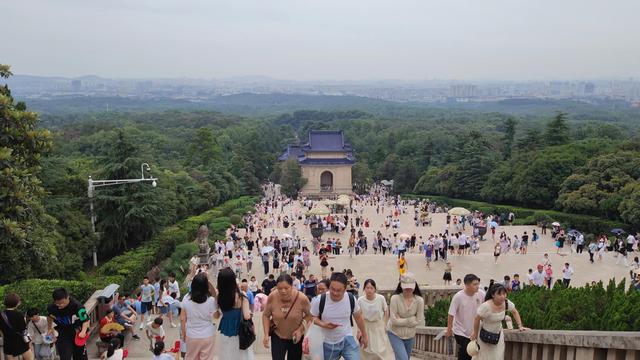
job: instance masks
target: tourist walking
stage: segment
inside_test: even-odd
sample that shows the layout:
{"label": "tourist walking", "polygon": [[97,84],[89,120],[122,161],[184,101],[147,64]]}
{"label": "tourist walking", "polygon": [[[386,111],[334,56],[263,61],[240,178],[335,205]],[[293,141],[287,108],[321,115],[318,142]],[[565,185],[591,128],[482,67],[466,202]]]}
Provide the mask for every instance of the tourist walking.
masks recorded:
{"label": "tourist walking", "polygon": [[263,344],[265,348],[271,347],[271,359],[278,360],[299,360],[303,357],[302,344],[304,340],[304,336],[312,320],[310,312],[310,301],[306,296],[293,286],[293,278],[286,274],[278,276],[276,290],[269,295],[262,317],[263,330],[264,334],[263,340]]}
{"label": "tourist walking", "polygon": [[565,263],[563,269],[562,268],[563,280],[562,280],[564,288],[568,288],[570,284],[571,278],[574,273],[574,271],[572,267],[571,268],[569,263]]}
{"label": "tourist walking", "polygon": [[5,295],[4,302],[5,310],[0,312],[0,332],[2,333],[3,347],[3,351],[7,359],[11,360],[21,358],[24,360],[33,360],[34,356],[31,346],[31,341],[30,337],[25,335],[27,332],[27,326],[24,314],[16,309],[21,303],[20,298],[17,294],[9,292]]}
{"label": "tourist walking", "polygon": [[215,354],[214,350],[215,338],[215,327],[212,320],[220,315],[217,303],[215,298],[211,296],[209,289],[209,282],[206,273],[200,273],[195,276],[191,283],[191,291],[187,298],[182,301],[180,314],[181,334],[183,334],[188,351],[186,355],[187,360],[197,360],[213,359]]}
{"label": "tourist walking", "polygon": [[401,253],[399,258],[398,261],[399,276],[401,277],[402,276],[406,273],[407,269],[407,262],[404,253]]}
{"label": "tourist walking", "polygon": [[77,345],[75,341],[76,335],[76,329],[80,329],[77,335],[80,339],[84,339],[88,336],[89,324],[89,317],[83,305],[78,301],[70,296],[65,288],[58,288],[53,291],[53,303],[47,307],[48,317],[48,335],[54,335],[53,325],[55,324],[58,335],[56,339],[56,350],[61,360],[87,360],[87,353],[85,345]]}
{"label": "tourist walking", "polygon": [[358,299],[358,303],[362,311],[365,325],[365,329],[369,339],[368,347],[360,349],[361,358],[365,360],[390,360],[395,358],[385,329],[389,314],[388,307],[384,296],[377,294],[377,287],[374,279],[367,279],[364,283],[364,293],[366,294]]}
{"label": "tourist walking", "polygon": [[345,274],[336,272],[331,275],[328,294],[323,294],[314,298],[311,304],[311,313],[314,317],[314,323],[321,327],[324,339],[323,350],[325,360],[338,360],[341,356],[346,360],[360,360],[360,353],[358,345],[353,335],[353,320],[357,325],[360,345],[365,348],[368,346],[368,337],[365,328],[362,312],[356,300],[352,294],[346,292],[347,284],[347,278]]}
{"label": "tourist walking", "polygon": [[248,299],[241,293],[236,280],[235,274],[232,269],[225,268],[220,271],[218,275],[217,282],[218,294],[216,300],[220,311],[222,315],[219,325],[220,339],[218,347],[218,359],[249,360],[254,358],[253,349],[250,347],[244,351],[239,348],[239,331],[241,319],[249,320],[252,316]]}
{"label": "tourist walking", "polygon": [[36,308],[27,309],[27,330],[32,340],[34,356],[35,360],[46,359],[50,359],[54,354],[52,343],[53,337],[44,337],[47,333],[47,317],[39,315],[39,310]]}
{"label": "tourist walking", "polygon": [[473,324],[478,308],[485,298],[485,293],[480,289],[480,280],[475,274],[466,274],[463,280],[464,284],[464,289],[457,292],[452,298],[448,312],[447,330],[446,335],[448,337],[454,336],[458,347],[458,360],[471,360],[471,356],[467,353],[466,349],[473,331]]}
{"label": "tourist walking", "polygon": [[489,289],[485,297],[485,301],[479,306],[473,324],[473,332],[470,339],[477,341],[480,349],[478,355],[474,356],[473,360],[497,360],[504,359],[505,353],[504,335],[502,329],[502,321],[505,320],[507,311],[511,312],[516,321],[517,326],[520,331],[530,330],[523,326],[522,320],[514,304],[506,298],[507,294],[506,288],[501,283],[494,283]]}
{"label": "tourist walking", "polygon": [[412,273],[406,273],[400,280],[395,292],[390,301],[390,311],[389,320],[387,326],[387,332],[396,360],[409,360],[415,340],[416,326],[423,326],[425,322],[424,313],[424,301],[418,285]]}

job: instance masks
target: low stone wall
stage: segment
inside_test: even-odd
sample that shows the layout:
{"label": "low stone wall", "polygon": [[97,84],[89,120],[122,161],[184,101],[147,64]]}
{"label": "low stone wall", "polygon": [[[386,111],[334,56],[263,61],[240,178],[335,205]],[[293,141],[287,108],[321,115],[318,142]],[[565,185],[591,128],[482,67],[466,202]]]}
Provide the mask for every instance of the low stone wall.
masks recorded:
{"label": "low stone wall", "polygon": [[[560,359],[565,360],[633,360],[640,359],[640,333],[636,332],[575,331],[541,330],[533,330],[525,332],[519,332],[515,330],[505,330],[505,359],[534,360]],[[416,358],[425,359],[438,359],[453,360],[457,359],[457,350],[454,342],[444,337],[436,341],[436,336],[446,328],[434,327],[418,327],[413,353]],[[451,341],[453,346],[447,343]]]}

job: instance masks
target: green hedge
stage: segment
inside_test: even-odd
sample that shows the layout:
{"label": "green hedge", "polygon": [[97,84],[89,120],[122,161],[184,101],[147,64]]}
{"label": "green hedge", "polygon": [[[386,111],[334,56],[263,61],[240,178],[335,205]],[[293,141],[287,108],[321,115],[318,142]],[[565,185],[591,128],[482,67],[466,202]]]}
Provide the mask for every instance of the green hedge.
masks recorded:
{"label": "green hedge", "polygon": [[531,209],[507,205],[499,205],[482,202],[460,199],[456,199],[440,196],[406,194],[401,197],[412,199],[422,199],[426,198],[451,207],[462,207],[472,210],[479,210],[485,213],[491,214],[496,213],[500,214],[513,212],[515,216],[515,220],[514,225],[535,225],[540,221],[546,220],[548,222],[559,221],[564,228],[575,228],[585,233],[598,234],[602,233],[609,234],[611,229],[616,228],[629,228],[626,224],[619,222],[586,215],[565,213],[551,210]]}
{"label": "green hedge", "polygon": [[29,279],[13,283],[0,287],[0,299],[4,299],[5,294],[11,292],[18,294],[21,298],[20,310],[24,312],[30,308],[35,307],[39,309],[41,313],[45,313],[47,306],[52,303],[52,294],[54,289],[61,287],[66,288],[72,296],[82,302],[84,302],[92,295],[96,288],[92,282],[87,281],[65,280],[33,279]]}
{"label": "green hedge", "polygon": [[100,289],[112,283],[119,284],[121,291],[128,292],[138,287],[148,270],[168,257],[172,257],[169,262],[169,266],[178,266],[183,263],[186,256],[188,267],[188,260],[194,253],[195,244],[190,243],[195,237],[199,225],[212,223],[226,225],[222,233],[230,224],[228,215],[237,208],[253,207],[258,197],[244,196],[226,202],[215,208],[199,215],[190,217],[175,225],[168,227],[144,244],[111,259],[103,264],[92,274],[79,281],[30,279],[10,284],[0,287],[0,299],[4,299],[4,294],[9,291],[19,294],[22,299],[22,310],[33,306],[38,307],[42,312],[51,301],[51,295],[53,290],[58,287],[65,287],[74,297],[83,302],[87,300],[96,289]]}
{"label": "green hedge", "polygon": [[[615,280],[610,280],[605,288],[601,282],[594,286],[574,287],[566,289],[557,283],[551,291],[541,287],[526,287],[521,291],[509,294],[509,299],[515,304],[526,326],[535,329],[560,330],[636,331],[640,331],[640,292],[632,289],[627,290],[624,280],[616,285]],[[425,311],[425,322],[427,326],[446,326],[448,309],[450,300],[439,300],[434,306]]]}
{"label": "green hedge", "polygon": [[164,230],[147,243],[133,250],[113,258],[101,266],[97,272],[98,276],[117,276],[121,278],[117,282],[124,291],[130,291],[136,288],[140,283],[142,278],[152,266],[159,263],[166,258],[170,257],[177,245],[189,242],[194,240],[199,226],[204,223],[229,224],[227,215],[237,208],[243,208],[256,202],[258,198],[249,196],[244,196],[239,198],[230,200],[213,209],[196,216],[189,217],[180,223]]}

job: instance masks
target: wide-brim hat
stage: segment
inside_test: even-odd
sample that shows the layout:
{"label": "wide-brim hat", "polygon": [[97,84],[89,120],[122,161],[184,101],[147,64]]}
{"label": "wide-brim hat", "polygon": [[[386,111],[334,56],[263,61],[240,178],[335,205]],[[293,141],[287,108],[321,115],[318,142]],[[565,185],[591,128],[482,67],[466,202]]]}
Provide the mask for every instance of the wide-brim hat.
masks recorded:
{"label": "wide-brim hat", "polygon": [[480,347],[476,340],[474,340],[469,342],[466,348],[467,354],[470,356],[475,356],[479,354]]}

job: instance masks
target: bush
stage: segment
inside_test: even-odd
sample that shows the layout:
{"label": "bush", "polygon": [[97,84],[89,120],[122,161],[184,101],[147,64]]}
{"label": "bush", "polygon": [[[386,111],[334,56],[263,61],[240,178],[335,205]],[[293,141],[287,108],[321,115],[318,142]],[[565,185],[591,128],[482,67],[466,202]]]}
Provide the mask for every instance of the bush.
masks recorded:
{"label": "bush", "polygon": [[30,308],[34,307],[39,309],[42,314],[46,313],[46,307],[53,302],[52,297],[53,290],[60,287],[65,287],[71,296],[84,303],[92,295],[96,288],[94,283],[85,281],[65,280],[35,279],[28,279],[6,285],[0,288],[0,298],[3,299],[6,293],[13,292],[19,295],[21,299],[20,310],[24,312]]}
{"label": "bush", "polygon": [[242,222],[242,216],[236,214],[232,214],[230,217],[230,223],[237,226],[238,225]]}
{"label": "bush", "polygon": [[422,199],[426,198],[430,200],[449,207],[462,207],[472,210],[479,210],[486,214],[499,214],[513,212],[515,216],[514,225],[537,225],[538,222],[543,221],[550,223],[554,221],[560,222],[563,227],[568,229],[574,228],[585,233],[599,234],[604,233],[608,234],[612,228],[629,228],[625,224],[615,221],[600,218],[593,216],[578,214],[573,214],[550,210],[529,209],[514,206],[498,205],[482,202],[450,198],[442,196],[425,196],[419,195],[407,194],[402,196],[405,198]]}
{"label": "bush", "polygon": [[130,292],[137,288],[146,274],[154,265],[158,264],[168,257],[171,257],[164,272],[173,271],[177,274],[181,274],[180,264],[186,269],[189,260],[197,251],[197,245],[191,242],[195,239],[198,227],[203,223],[215,225],[216,231],[223,234],[230,225],[230,218],[222,215],[228,215],[236,209],[250,207],[257,201],[257,197],[245,196],[228,201],[213,209],[196,216],[189,217],[180,223],[166,228],[146,243],[111,259],[100,266],[93,275],[84,275],[85,281],[50,280],[30,279],[13,283],[0,287],[0,298],[4,299],[4,294],[10,291],[19,294],[22,299],[21,309],[25,310],[31,307],[37,307],[43,312],[52,301],[51,295],[54,288],[65,287],[78,301],[85,302],[95,290],[103,288],[112,283],[119,284],[121,292]]}
{"label": "bush", "polygon": [[177,246],[195,240],[197,230],[202,223],[209,224],[211,238],[219,237],[221,232],[222,239],[226,230],[230,225],[230,218],[222,215],[230,213],[237,207],[245,207],[258,201],[256,197],[243,196],[237,199],[230,200],[213,209],[196,216],[189,217],[180,223],[165,229],[144,245],[113,258],[101,266],[97,272],[97,278],[106,278],[111,277],[112,282],[120,284],[122,291],[131,291],[139,285],[142,279],[151,268],[173,254]]}
{"label": "bush", "polygon": [[198,245],[193,242],[189,242],[176,246],[175,251],[170,256],[169,260],[163,268],[161,274],[163,278],[170,272],[175,273],[180,284],[185,277],[185,271],[188,272],[189,268],[189,261],[194,255],[198,253]]}
{"label": "bush", "polygon": [[[557,285],[550,291],[545,288],[537,287],[526,287],[521,291],[509,294],[509,299],[514,302],[523,319],[525,326],[536,329],[557,330],[587,330],[610,331],[640,331],[640,309],[637,305],[640,301],[640,292],[632,289],[627,290],[624,280],[617,284],[611,279],[605,289],[601,282],[594,286],[572,287],[567,289]],[[450,300],[441,300],[425,312],[425,322],[427,326],[446,326],[447,313]]]}

